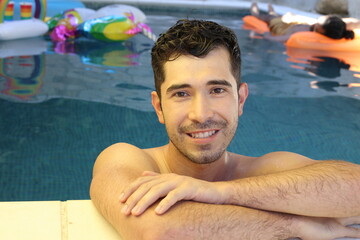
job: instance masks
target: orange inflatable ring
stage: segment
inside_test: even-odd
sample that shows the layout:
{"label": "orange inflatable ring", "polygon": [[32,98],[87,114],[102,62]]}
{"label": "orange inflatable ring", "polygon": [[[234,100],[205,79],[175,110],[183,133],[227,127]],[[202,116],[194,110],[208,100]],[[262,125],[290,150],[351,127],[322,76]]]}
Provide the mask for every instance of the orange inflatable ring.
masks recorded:
{"label": "orange inflatable ring", "polygon": [[249,16],[251,15],[243,17],[243,21],[244,23],[243,28],[245,29],[254,31],[260,34],[262,34],[266,32],[269,32],[269,28],[266,22],[263,21],[253,16]]}
{"label": "orange inflatable ring", "polygon": [[351,51],[351,52],[356,51],[360,51],[360,29],[354,30],[355,34],[355,38],[353,40],[339,39],[332,39],[323,35],[319,33],[313,32],[299,32],[292,34],[285,44],[288,47],[316,50],[327,51],[338,51],[342,52]]}
{"label": "orange inflatable ring", "polygon": [[[313,50],[346,52],[347,51],[360,51],[360,29],[354,29],[355,37],[353,40],[339,39],[332,39],[325,36],[319,33],[307,31],[305,32],[299,32],[292,34],[285,44],[287,47]],[[245,29],[254,31],[260,34],[267,32],[269,32],[269,28],[267,24],[263,21],[253,16],[247,16],[243,17],[244,23],[243,28]]]}

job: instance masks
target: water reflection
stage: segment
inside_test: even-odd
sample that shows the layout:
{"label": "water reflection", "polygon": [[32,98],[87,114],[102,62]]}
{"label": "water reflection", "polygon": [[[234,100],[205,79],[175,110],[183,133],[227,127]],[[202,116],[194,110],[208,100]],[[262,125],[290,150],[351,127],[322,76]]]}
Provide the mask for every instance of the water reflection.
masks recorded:
{"label": "water reflection", "polygon": [[70,53],[79,55],[85,64],[92,64],[102,66],[122,67],[127,66],[138,65],[139,63],[137,59],[141,54],[136,52],[133,42],[130,41],[126,42],[110,42],[112,43],[96,41],[86,39],[82,39],[77,41],[71,42],[59,42],[53,43],[52,49],[55,53],[62,54],[68,54]]}
{"label": "water reflection", "polygon": [[[6,49],[6,51],[1,51],[0,66],[0,96],[5,99],[19,101],[30,102],[37,98],[41,91],[43,84],[43,79],[46,68],[45,55],[44,53],[47,48],[47,44],[44,45],[42,40],[39,40],[31,39],[28,46],[24,40],[0,42],[0,49]],[[14,47],[12,48],[6,46],[8,46]]]}
{"label": "water reflection", "polygon": [[351,88],[354,87],[360,87],[360,83],[352,83],[346,84],[335,81],[313,81],[310,83],[312,88],[316,88],[325,90],[329,92],[335,92],[337,91],[336,88],[343,87]]}
{"label": "water reflection", "polygon": [[[149,51],[150,45],[138,43],[134,41],[107,43],[84,39],[79,39],[73,42],[53,43],[43,38],[33,38],[29,39],[21,39],[14,41],[0,41],[0,97],[11,101],[32,102],[41,102],[53,98],[68,98],[102,102],[134,108],[140,110],[151,110],[151,104],[143,104],[147,100],[152,87],[152,81],[148,84],[135,79],[144,70],[139,70],[141,54]],[[115,87],[120,84],[134,84],[140,87],[125,89]]]}
{"label": "water reflection", "polygon": [[308,73],[327,78],[335,78],[340,77],[342,69],[349,70],[353,72],[353,77],[360,77],[360,55],[355,52],[344,52],[324,51],[303,49],[293,48],[288,47],[286,51],[287,55],[289,56],[288,61],[297,64],[291,66],[294,68],[302,69]]}

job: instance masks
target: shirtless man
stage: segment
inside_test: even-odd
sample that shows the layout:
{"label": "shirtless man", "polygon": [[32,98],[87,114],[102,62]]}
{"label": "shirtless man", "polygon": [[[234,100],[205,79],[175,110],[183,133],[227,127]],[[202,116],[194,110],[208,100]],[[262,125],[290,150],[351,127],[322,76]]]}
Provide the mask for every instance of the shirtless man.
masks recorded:
{"label": "shirtless man", "polygon": [[195,20],[181,20],[159,38],[152,50],[152,66],[154,71],[156,92],[152,92],[152,103],[160,122],[165,125],[170,140],[167,145],[149,149],[141,149],[125,143],[114,144],[103,151],[96,160],[90,194],[94,203],[103,216],[111,223],[124,239],[235,239],[256,240],[300,238],[306,240],[328,240],[343,237],[360,238],[360,230],[348,225],[360,223],[360,166],[349,162],[337,161],[316,161],[294,153],[286,152],[273,152],[260,157],[250,157],[232,153],[226,150],[234,135],[248,94],[247,84],[240,81],[241,57],[236,37],[232,30],[212,22]]}

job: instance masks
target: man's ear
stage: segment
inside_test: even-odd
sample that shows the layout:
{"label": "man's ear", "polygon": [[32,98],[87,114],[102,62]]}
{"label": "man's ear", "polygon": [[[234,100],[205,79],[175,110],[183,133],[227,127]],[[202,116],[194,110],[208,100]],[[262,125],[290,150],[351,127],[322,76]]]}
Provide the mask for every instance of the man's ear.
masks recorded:
{"label": "man's ear", "polygon": [[238,105],[238,114],[240,117],[243,113],[243,109],[244,105],[249,93],[248,87],[247,83],[241,83],[238,94],[239,94]]}
{"label": "man's ear", "polygon": [[158,117],[159,122],[163,124],[164,124],[164,120],[161,104],[160,98],[157,93],[156,91],[152,91],[151,95],[152,99],[152,104]]}

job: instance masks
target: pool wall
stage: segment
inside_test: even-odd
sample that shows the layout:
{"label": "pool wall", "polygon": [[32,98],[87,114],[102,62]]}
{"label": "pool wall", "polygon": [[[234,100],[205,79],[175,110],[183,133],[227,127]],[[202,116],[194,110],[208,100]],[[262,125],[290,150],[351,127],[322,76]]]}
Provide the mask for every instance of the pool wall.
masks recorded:
{"label": "pool wall", "polygon": [[[157,0],[99,0],[95,1],[91,0],[80,0],[87,6],[95,6],[106,5],[114,3],[125,4],[130,4],[139,6],[142,5],[160,6],[185,7],[199,6],[203,8],[216,8],[220,6],[223,9],[233,9],[239,7],[244,7],[248,8],[253,0],[229,0],[225,1],[213,0],[171,1]],[[328,2],[333,2],[335,7],[339,6],[346,11],[346,7],[348,13],[350,17],[360,18],[360,10],[358,0],[300,0],[296,1],[290,0],[259,0],[259,8],[266,11],[267,5],[270,1],[275,7],[278,12],[278,8],[282,6],[282,10],[279,10],[280,15],[290,11],[294,13],[303,14],[308,15],[316,16],[315,10],[318,3],[323,1],[323,5],[329,5]]]}
{"label": "pool wall", "polygon": [[[186,0],[174,1],[138,0],[100,0],[96,1],[90,0],[82,0],[82,2],[86,7],[96,9],[111,4],[127,4],[139,7],[140,8],[150,8],[148,7],[156,8],[167,9],[182,8],[191,8],[208,9],[219,10],[227,12],[232,12],[237,11],[241,9],[249,9],[252,1],[247,1],[233,0],[229,1],[209,0],[194,0],[190,1]],[[304,9],[305,8],[289,7],[295,4],[288,0],[289,4],[285,4],[281,5],[277,3],[273,4],[277,13],[282,14],[289,12],[300,14],[311,17],[316,17],[320,15],[309,11],[308,8]],[[262,4],[260,0],[258,5],[260,10],[267,11],[268,1]],[[308,0],[311,2],[317,0]],[[306,6],[310,5],[307,2]],[[302,5],[296,4],[300,6]]]}

